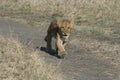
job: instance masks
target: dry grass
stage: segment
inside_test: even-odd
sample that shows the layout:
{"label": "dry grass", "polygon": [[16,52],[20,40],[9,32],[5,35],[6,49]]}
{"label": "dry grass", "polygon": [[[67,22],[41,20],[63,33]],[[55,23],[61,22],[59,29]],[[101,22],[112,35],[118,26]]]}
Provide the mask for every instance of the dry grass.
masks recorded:
{"label": "dry grass", "polygon": [[[10,17],[13,19],[14,17],[15,21],[17,19],[21,19],[18,21],[26,22],[27,23],[33,26],[37,26],[41,28],[41,27],[43,28],[47,26],[48,26],[47,22],[52,20],[51,19],[58,17],[74,17],[75,19],[75,23],[79,26],[82,24],[88,24],[87,26],[96,27],[96,26],[101,28],[104,29],[104,27],[114,27],[119,26],[120,22],[120,2],[119,0],[101,0],[103,1],[97,0],[71,0],[67,1],[63,0],[0,0],[0,16],[3,17]],[[113,33],[117,33],[118,34],[120,30],[118,30],[115,32],[116,30],[116,29],[112,32]],[[112,28],[111,28],[107,30],[114,29]],[[92,26],[90,25],[91,23],[92,25]],[[112,34],[111,33],[107,33],[110,34]],[[106,31],[109,32],[111,31]],[[88,28],[90,27],[86,27]],[[23,18],[23,21],[22,20]]]}
{"label": "dry grass", "polygon": [[101,0],[103,1],[97,0],[71,0],[67,1],[63,0],[0,0],[0,11],[5,11],[9,13],[13,14],[15,13],[19,15],[20,14],[36,14],[40,16],[41,17],[57,17],[68,16],[72,17],[70,16],[77,18],[75,19],[79,19],[80,17],[84,20],[97,20],[98,22],[105,21],[115,21],[119,22],[120,16],[120,7],[119,9],[120,5],[120,1],[118,0]]}
{"label": "dry grass", "polygon": [[[47,22],[52,20],[51,19],[58,17],[73,17],[75,18],[75,22],[79,27],[80,29],[83,25],[81,27],[81,24],[85,24],[85,27],[86,25],[88,29],[89,28],[88,26],[92,27],[96,27],[97,25],[97,29],[99,26],[99,30],[101,28],[106,30],[105,33],[108,32],[111,36],[111,33],[119,34],[120,28],[119,30],[120,18],[120,1],[118,0],[101,0],[103,1],[97,0],[71,0],[67,1],[63,0],[0,0],[0,16],[3,17],[11,17],[13,20],[13,18],[17,20],[17,19],[21,19],[17,21],[19,21],[25,22],[33,26],[37,26],[41,28],[48,26]],[[105,27],[109,28],[107,29],[107,31]],[[114,29],[116,30],[113,31],[113,29]],[[117,32],[114,31],[116,31],[117,29]],[[23,21],[22,20],[23,18]]]}
{"label": "dry grass", "polygon": [[5,38],[2,36],[0,36],[0,80],[62,80],[61,75],[60,77],[60,73],[58,74],[56,70],[52,65],[45,63],[43,58],[40,56],[38,51],[33,51],[35,50],[28,49],[17,40],[15,40],[12,38]]}

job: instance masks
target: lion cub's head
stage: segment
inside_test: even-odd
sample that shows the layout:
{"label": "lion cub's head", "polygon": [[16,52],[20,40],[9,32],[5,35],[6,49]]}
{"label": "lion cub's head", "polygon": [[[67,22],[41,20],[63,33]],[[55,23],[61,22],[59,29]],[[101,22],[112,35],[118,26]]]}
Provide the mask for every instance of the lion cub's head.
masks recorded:
{"label": "lion cub's head", "polygon": [[58,19],[57,21],[58,29],[59,27],[58,31],[62,38],[65,39],[69,37],[71,30],[71,29],[73,26],[73,20],[62,19]]}

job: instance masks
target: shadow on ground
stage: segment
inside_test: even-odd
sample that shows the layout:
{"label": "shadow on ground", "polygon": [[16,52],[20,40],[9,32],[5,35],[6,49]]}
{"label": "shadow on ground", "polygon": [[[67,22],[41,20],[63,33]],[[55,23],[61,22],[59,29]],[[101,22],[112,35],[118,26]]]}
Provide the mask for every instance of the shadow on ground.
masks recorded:
{"label": "shadow on ground", "polygon": [[59,58],[57,55],[56,51],[52,49],[51,52],[48,52],[46,47],[40,47],[40,50],[43,51],[48,54],[55,57]]}

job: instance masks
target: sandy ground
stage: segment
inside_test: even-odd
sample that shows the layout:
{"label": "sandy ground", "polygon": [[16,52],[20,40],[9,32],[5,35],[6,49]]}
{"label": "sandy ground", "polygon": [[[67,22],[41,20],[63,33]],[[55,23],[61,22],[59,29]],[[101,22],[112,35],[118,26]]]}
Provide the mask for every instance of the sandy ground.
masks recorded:
{"label": "sandy ground", "polygon": [[[7,20],[0,20],[0,34],[1,34],[7,37],[11,35],[15,38],[17,38],[22,42],[30,47],[31,47],[40,51],[40,56],[44,57],[46,61],[47,62],[57,67],[60,67],[57,69],[61,70],[61,71],[65,77],[65,80],[120,80],[120,75],[119,66],[117,66],[113,64],[108,60],[98,55],[92,53],[88,50],[85,49],[81,47],[79,43],[80,41],[80,37],[76,35],[77,36],[72,36],[76,33],[72,32],[71,39],[72,40],[70,44],[67,46],[66,50],[68,51],[68,55],[64,58],[66,59],[59,59],[53,55],[51,55],[47,53],[44,51],[40,50],[40,47],[45,47],[46,45],[45,41],[44,40],[45,34],[46,36],[46,31],[47,29],[43,31],[44,30],[40,30],[37,28],[31,27],[27,25],[18,23],[13,21]],[[77,42],[77,45],[74,43]]]}

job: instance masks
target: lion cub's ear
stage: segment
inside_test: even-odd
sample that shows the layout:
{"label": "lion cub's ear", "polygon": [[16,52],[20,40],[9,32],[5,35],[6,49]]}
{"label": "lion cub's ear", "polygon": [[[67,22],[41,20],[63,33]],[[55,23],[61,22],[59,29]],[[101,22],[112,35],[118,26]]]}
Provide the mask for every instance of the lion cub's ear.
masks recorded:
{"label": "lion cub's ear", "polygon": [[56,24],[60,27],[62,24],[62,19],[58,18],[56,20]]}

